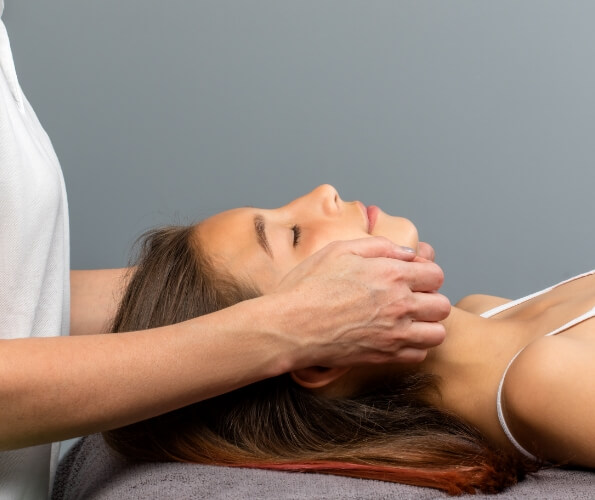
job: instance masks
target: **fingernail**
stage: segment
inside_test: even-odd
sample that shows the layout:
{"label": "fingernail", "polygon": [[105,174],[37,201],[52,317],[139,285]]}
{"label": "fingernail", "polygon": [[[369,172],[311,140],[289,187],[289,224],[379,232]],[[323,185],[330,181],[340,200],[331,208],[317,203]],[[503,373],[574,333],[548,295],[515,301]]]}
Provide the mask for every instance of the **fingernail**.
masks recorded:
{"label": "fingernail", "polygon": [[410,247],[405,246],[401,246],[401,248],[404,252],[411,253],[415,254],[416,253],[414,249]]}

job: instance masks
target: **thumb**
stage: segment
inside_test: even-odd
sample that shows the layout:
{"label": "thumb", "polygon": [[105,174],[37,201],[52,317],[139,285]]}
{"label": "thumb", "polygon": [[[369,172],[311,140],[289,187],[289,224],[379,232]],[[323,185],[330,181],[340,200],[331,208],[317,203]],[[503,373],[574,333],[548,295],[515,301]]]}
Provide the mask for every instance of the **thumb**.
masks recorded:
{"label": "thumb", "polygon": [[342,242],[344,246],[343,251],[349,252],[356,255],[366,258],[376,258],[381,257],[398,259],[406,261],[413,261],[416,256],[415,250],[408,247],[404,247],[396,244],[384,237],[376,236],[374,237],[364,238]]}

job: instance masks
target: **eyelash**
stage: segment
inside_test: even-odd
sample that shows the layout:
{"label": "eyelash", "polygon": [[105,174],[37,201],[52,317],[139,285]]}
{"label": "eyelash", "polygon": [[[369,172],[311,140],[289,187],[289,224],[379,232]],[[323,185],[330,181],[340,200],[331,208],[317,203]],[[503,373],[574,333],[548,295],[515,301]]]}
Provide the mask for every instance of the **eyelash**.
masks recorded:
{"label": "eyelash", "polygon": [[295,247],[299,244],[301,233],[301,228],[297,225],[293,225],[291,229],[292,230],[294,235],[293,238],[293,247]]}

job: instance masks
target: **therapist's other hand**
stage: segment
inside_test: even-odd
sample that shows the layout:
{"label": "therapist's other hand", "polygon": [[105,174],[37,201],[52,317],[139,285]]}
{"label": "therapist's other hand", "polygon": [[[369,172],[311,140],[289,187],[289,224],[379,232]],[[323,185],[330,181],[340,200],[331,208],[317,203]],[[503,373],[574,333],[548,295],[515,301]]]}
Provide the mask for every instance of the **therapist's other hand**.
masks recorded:
{"label": "therapist's other hand", "polygon": [[450,304],[447,298],[437,292],[443,282],[444,276],[439,266],[381,237],[334,242],[311,256],[289,273],[269,297],[276,300],[275,315],[278,327],[294,345],[294,356],[290,369],[316,365],[325,366],[343,366],[369,363],[420,362],[426,357],[427,349],[441,343],[445,337],[445,329],[438,321],[445,319],[450,311]]}

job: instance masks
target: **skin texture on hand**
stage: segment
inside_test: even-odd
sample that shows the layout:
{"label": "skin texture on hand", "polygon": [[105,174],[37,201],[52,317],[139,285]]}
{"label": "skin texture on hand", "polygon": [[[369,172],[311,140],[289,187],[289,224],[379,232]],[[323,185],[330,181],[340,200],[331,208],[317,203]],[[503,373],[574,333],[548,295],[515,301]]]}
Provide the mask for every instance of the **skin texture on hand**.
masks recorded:
{"label": "skin texture on hand", "polygon": [[[330,366],[344,366],[368,363],[419,362],[425,358],[428,349],[441,343],[445,336],[445,329],[438,321],[445,319],[450,311],[450,304],[447,298],[437,292],[445,278],[439,266],[427,259],[406,251],[381,236],[357,240],[334,242],[313,255],[289,273],[269,297],[275,298],[279,332],[285,332],[288,342],[297,343],[292,369],[313,365]],[[424,255],[433,258],[433,249],[427,244],[422,246]]]}

